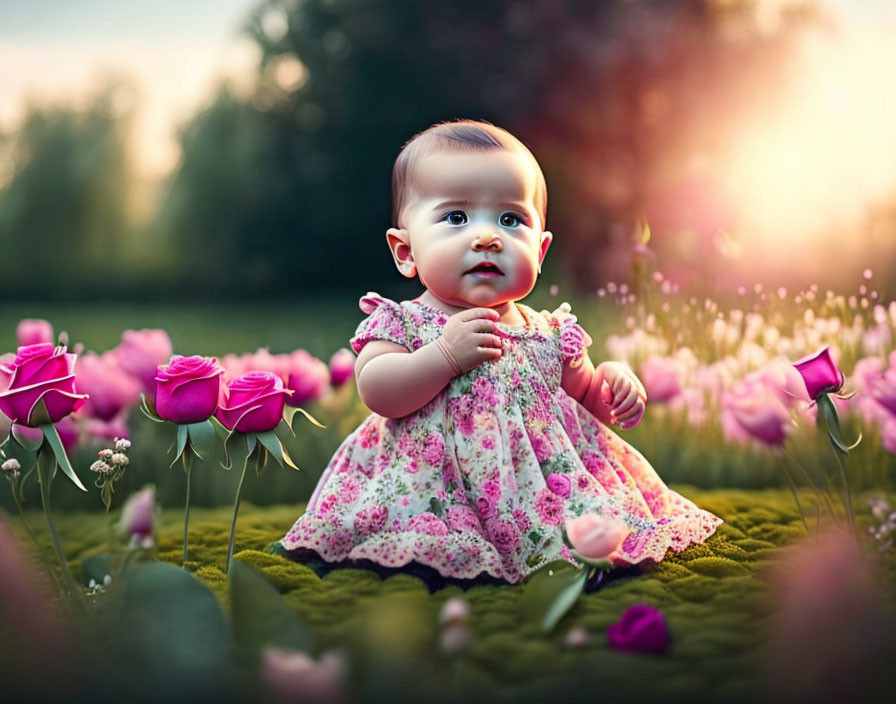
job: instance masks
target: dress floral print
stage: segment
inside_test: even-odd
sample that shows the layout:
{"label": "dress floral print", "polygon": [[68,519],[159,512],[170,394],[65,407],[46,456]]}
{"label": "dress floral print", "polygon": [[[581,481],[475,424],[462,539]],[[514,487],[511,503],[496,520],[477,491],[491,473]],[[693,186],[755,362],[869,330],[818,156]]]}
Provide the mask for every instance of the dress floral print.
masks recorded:
{"label": "dress floral print", "polygon": [[[564,363],[580,363],[591,341],[565,304],[552,313],[517,304],[527,323],[521,327],[499,326],[504,355],[453,379],[443,391],[417,412],[395,420],[372,414],[340,446],[322,476],[306,510],[280,543],[287,550],[308,549],[326,561],[369,560],[390,568],[416,562],[433,568],[446,578],[469,579],[485,574],[516,584],[544,562],[562,558],[575,562],[561,540],[564,520],[592,511],[624,520],[631,531],[622,546],[620,564],[662,560],[668,549],[679,551],[710,536],[722,521],[668,488],[641,454],[604,426],[559,387]],[[413,351],[439,337],[448,319],[444,313],[417,301],[395,302],[370,292],[359,304],[367,315],[350,343],[357,354],[370,340],[389,340]]]}

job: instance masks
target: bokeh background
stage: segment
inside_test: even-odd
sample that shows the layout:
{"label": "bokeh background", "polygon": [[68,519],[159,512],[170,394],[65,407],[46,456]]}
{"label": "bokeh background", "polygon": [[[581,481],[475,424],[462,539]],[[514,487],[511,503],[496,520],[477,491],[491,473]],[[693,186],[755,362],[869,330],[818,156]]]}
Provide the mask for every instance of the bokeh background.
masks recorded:
{"label": "bokeh background", "polygon": [[[0,352],[15,349],[17,320],[37,316],[97,353],[114,348],[125,328],[164,328],[178,354],[245,354],[266,347],[273,355],[303,349],[324,360],[346,344],[360,319],[356,299],[370,289],[394,299],[416,295],[420,288],[397,275],[384,242],[390,219],[390,171],[402,143],[434,122],[460,117],[486,119],[509,129],[530,146],[545,170],[549,192],[548,223],[556,238],[530,305],[546,309],[570,299],[598,342],[626,319],[629,333],[647,319],[642,306],[636,319],[602,294],[627,289],[643,294],[644,272],[661,272],[668,300],[658,317],[710,298],[721,308],[748,293],[814,290],[869,294],[865,311],[893,299],[896,258],[896,49],[892,44],[896,7],[885,0],[357,0],[132,0],[1,0],[0,22]],[[307,493],[338,439],[358,420],[356,407],[334,400],[328,435],[306,454],[314,470],[296,484],[273,484],[267,499],[291,501]],[[717,478],[674,472],[670,478],[711,485]],[[230,485],[200,496],[197,501],[224,502]],[[641,440],[652,453],[663,450],[648,432]],[[761,486],[776,471],[751,474]],[[159,463],[154,445],[142,461]],[[865,352],[846,353],[850,364]]]}

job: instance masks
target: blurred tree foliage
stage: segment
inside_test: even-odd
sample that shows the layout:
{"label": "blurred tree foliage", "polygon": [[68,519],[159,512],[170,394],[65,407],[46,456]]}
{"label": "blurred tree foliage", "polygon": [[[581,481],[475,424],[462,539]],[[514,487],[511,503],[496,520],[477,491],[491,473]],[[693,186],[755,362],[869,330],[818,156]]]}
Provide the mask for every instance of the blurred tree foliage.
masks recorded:
{"label": "blurred tree foliage", "polygon": [[12,176],[0,193],[0,292],[4,296],[24,298],[52,295],[70,298],[119,292],[127,284],[121,258],[133,233],[128,216],[129,191],[124,136],[130,119],[121,88],[108,88],[85,112],[62,108],[33,109],[18,134],[8,138],[3,146]]}
{"label": "blurred tree foliage", "polygon": [[[811,17],[797,6],[771,32],[756,21],[759,0],[455,0],[441,4],[411,0],[261,0],[252,11],[246,28],[261,49],[261,60],[252,95],[240,98],[227,88],[182,131],[183,162],[168,184],[131,260],[129,284],[145,294],[263,296],[341,289],[354,293],[383,286],[396,293],[396,276],[383,237],[390,222],[390,174],[394,159],[405,140],[434,122],[461,117],[485,119],[510,129],[532,148],[545,170],[549,188],[549,225],[557,236],[551,260],[584,288],[630,266],[632,224],[647,216],[655,234],[687,229],[695,235],[678,255],[705,260],[725,215],[713,190],[712,169],[699,168],[711,159],[733,106],[744,104],[760,79],[764,91],[775,91],[793,32]],[[64,280],[67,267],[80,272],[63,290],[77,291],[88,271],[110,291],[108,264],[117,236],[128,233],[119,125],[104,112],[101,103],[85,114],[35,113],[18,138],[16,172],[0,196],[0,243],[21,247],[22,258],[2,262],[4,291],[19,290],[33,264],[48,269],[44,281]],[[147,264],[146,252],[164,255]],[[58,253],[49,265],[43,251]]]}

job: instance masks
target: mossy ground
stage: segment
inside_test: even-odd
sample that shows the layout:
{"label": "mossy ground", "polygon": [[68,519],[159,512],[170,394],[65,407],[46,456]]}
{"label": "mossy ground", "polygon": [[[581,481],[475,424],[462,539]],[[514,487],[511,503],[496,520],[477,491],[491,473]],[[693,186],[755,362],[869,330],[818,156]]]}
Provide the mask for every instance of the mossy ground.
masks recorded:
{"label": "mossy ground", "polygon": [[[779,548],[806,535],[791,495],[780,490],[701,490],[676,486],[681,493],[726,521],[706,543],[672,555],[646,572],[609,581],[599,591],[584,595],[550,635],[543,635],[520,615],[521,586],[476,586],[464,592],[454,585],[431,594],[419,579],[404,574],[382,579],[368,570],[338,569],[320,578],[310,568],[265,550],[268,545],[282,536],[302,510],[296,506],[242,507],[237,530],[236,557],[260,569],[311,627],[317,653],[347,644],[366,654],[367,677],[414,677],[426,670],[425,686],[440,688],[424,698],[533,700],[562,694],[601,695],[604,700],[680,699],[751,700],[761,695],[764,651],[768,627],[777,606],[764,578],[769,568],[782,558]],[[226,610],[228,597],[224,568],[231,515],[229,507],[192,511],[188,568],[218,596]],[[621,654],[608,649],[605,630],[629,605],[646,602],[664,612],[673,639],[669,653],[662,656]],[[436,621],[439,608],[449,597],[462,595],[470,603],[472,640],[465,654],[451,659],[438,655]],[[105,515],[77,513],[56,517],[71,566],[103,548],[107,527]],[[183,516],[171,509],[161,516],[158,533],[158,559],[181,564]],[[565,636],[573,626],[584,626],[588,633],[587,645],[575,649],[565,646]],[[43,516],[31,512],[28,520],[36,529]],[[867,525],[868,516],[859,514],[860,526]]]}

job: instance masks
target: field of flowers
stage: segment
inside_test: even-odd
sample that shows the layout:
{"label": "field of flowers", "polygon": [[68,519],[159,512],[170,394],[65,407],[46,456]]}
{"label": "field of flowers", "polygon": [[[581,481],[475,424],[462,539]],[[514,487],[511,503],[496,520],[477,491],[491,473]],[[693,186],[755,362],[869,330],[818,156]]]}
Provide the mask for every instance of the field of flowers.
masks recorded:
{"label": "field of flowers", "polygon": [[[59,390],[73,402],[57,419],[49,401],[31,422],[17,424],[0,460],[12,490],[1,497],[16,538],[4,528],[5,587],[54,603],[42,626],[50,638],[83,639],[101,649],[121,638],[127,652],[141,657],[179,637],[199,648],[216,638],[227,651],[152,660],[146,673],[176,667],[169,683],[188,698],[210,687],[219,700],[249,701],[260,686],[287,700],[340,701],[350,694],[369,701],[398,696],[392,680],[403,677],[454,696],[478,694],[533,700],[553,691],[574,692],[567,678],[580,677],[586,692],[604,691],[610,700],[626,697],[627,679],[653,676],[667,699],[698,697],[706,686],[727,700],[748,700],[782,673],[769,664],[775,653],[812,647],[816,664],[793,670],[803,679],[783,693],[798,701],[804,694],[888,682],[886,668],[872,655],[890,646],[896,582],[894,476],[896,472],[896,302],[880,300],[871,270],[864,271],[854,292],[765,290],[759,285],[717,298],[686,296],[658,273],[634,288],[609,282],[589,300],[573,300],[573,310],[595,341],[590,357],[626,361],[643,380],[650,402],[643,422],[625,435],[675,488],[726,520],[716,536],[648,571],[609,572],[605,583],[566,604],[554,633],[542,633],[527,614],[526,587],[449,587],[432,594],[412,575],[380,576],[361,570],[316,571],[265,551],[296,518],[336,446],[367,414],[352,381],[353,355],[344,348],[359,314],[328,310],[325,326],[301,320],[310,335],[287,334],[275,320],[263,317],[245,325],[257,334],[277,331],[271,350],[244,351],[252,336],[208,337],[199,316],[152,328],[114,330],[67,310],[65,342],[76,357],[70,386]],[[179,415],[164,403],[162,364],[175,378],[182,372],[230,387],[230,405],[213,421]],[[61,322],[41,319],[21,319],[5,311],[19,346],[57,342]],[[794,362],[827,348],[834,382],[812,398]],[[861,642],[863,662],[851,657],[841,679],[827,677],[843,649],[816,643],[833,635],[818,624],[835,612],[844,643]],[[95,695],[103,676],[130,692],[134,669],[115,658],[99,680],[68,673],[86,697]],[[29,361],[12,343],[0,360],[0,403],[26,385],[13,369]],[[279,397],[271,423],[240,426],[255,408],[237,398],[244,391],[250,399]],[[621,655],[605,639],[612,625],[634,629],[632,653]],[[156,618],[167,624],[144,642],[123,636],[115,620],[134,630]],[[221,367],[178,368],[171,355],[216,355]],[[24,640],[14,660],[27,670],[46,639]],[[533,296],[532,307],[554,309],[563,300],[554,287]],[[624,608],[646,604],[653,616],[630,627]],[[629,694],[648,701],[656,691],[633,683]],[[64,478],[67,456],[86,493]],[[300,407],[327,427],[316,427],[288,409]],[[64,674],[66,659],[54,650],[47,661]],[[18,639],[32,626],[24,622],[5,626]],[[80,670],[101,664],[92,656],[72,660]],[[49,483],[55,473],[52,497],[59,538],[52,527]],[[43,443],[33,472],[26,451]],[[10,422],[0,413],[0,440],[10,434]],[[194,608],[206,617],[204,626],[184,613]],[[192,526],[184,509],[185,495],[195,508]],[[44,690],[22,685],[23,695],[41,697]],[[265,387],[260,391],[239,386],[246,378]],[[159,602],[165,589],[180,610]],[[832,577],[814,564],[840,565]],[[385,661],[370,643],[389,647]],[[814,541],[785,551],[808,534]]]}

